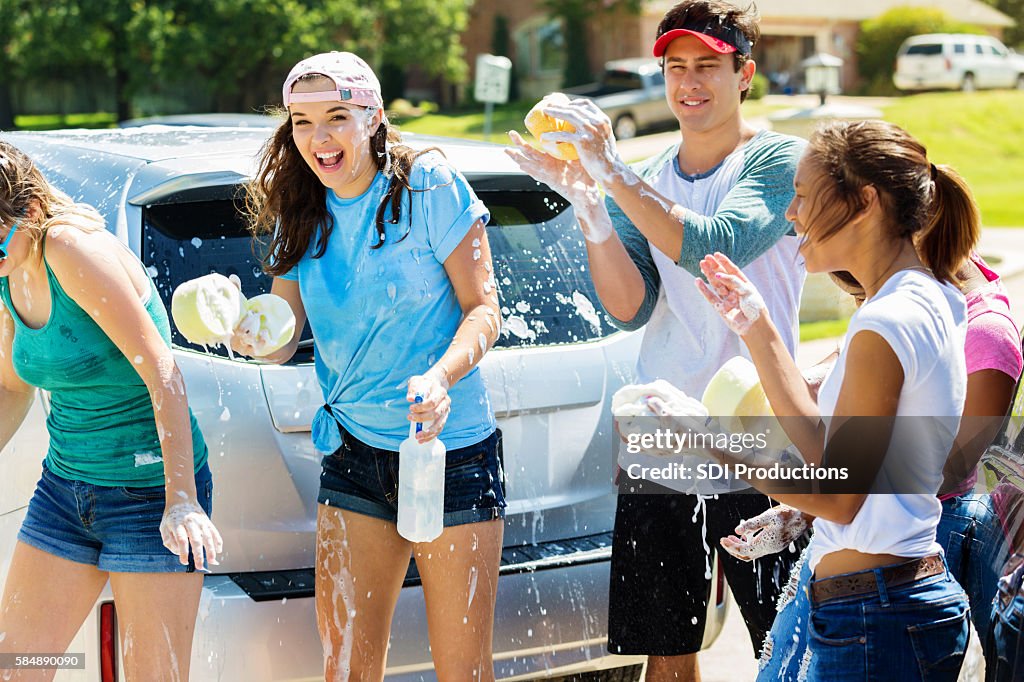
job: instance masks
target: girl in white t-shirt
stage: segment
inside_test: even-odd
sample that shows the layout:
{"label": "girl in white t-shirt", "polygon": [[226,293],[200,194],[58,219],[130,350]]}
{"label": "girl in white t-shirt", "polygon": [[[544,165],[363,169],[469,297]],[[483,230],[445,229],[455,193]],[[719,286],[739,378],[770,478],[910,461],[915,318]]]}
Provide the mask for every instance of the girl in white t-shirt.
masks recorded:
{"label": "girl in white t-shirt", "polygon": [[704,259],[698,287],[748,347],[775,415],[808,464],[848,469],[849,479],[840,486],[821,483],[806,494],[771,492],[777,499],[816,516],[809,561],[812,569],[808,680],[956,680],[968,638],[968,605],[962,590],[948,572],[935,533],[942,509],[937,497],[943,466],[957,431],[965,397],[966,373],[964,358],[965,300],[953,284],[956,270],[978,238],[979,217],[966,185],[952,170],[929,163],[925,148],[901,128],[881,121],[828,124],[813,135],[795,177],[795,197],[786,213],[803,239],[801,249],[809,272],[847,271],[865,286],[866,300],[852,318],[838,361],[819,389],[817,401],[779,337],[755,288],[726,257],[716,254]]}

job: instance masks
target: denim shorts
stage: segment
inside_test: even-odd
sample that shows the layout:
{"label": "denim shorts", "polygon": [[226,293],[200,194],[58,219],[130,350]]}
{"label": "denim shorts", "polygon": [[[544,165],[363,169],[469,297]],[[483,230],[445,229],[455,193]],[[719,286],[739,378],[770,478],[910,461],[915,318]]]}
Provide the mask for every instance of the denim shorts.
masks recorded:
{"label": "denim shorts", "polygon": [[835,598],[811,605],[808,624],[810,660],[806,677],[808,681],[879,682],[894,681],[956,682],[964,659],[969,637],[969,605],[963,590],[947,570],[940,574],[895,587],[881,586],[874,593]]}
{"label": "denim shorts", "polygon": [[[333,453],[324,457],[318,501],[323,504],[397,523],[398,469],[399,453],[369,446],[342,429],[342,445]],[[500,429],[478,443],[446,452],[443,525],[447,527],[504,518],[506,502],[502,458],[502,439]]]}
{"label": "denim shorts", "polygon": [[998,581],[998,593],[992,605],[991,628],[985,645],[986,661],[986,680],[990,682],[1015,682],[1024,678],[1024,563],[1014,571]]}
{"label": "denim shorts", "polygon": [[[93,565],[105,572],[148,573],[195,572],[191,553],[187,566],[180,563],[179,557],[164,547],[159,529],[165,506],[165,486],[145,487],[119,487],[101,486],[63,478],[53,473],[44,464],[41,478],[29,503],[27,513],[18,536],[19,540],[42,551],[74,562]],[[212,512],[212,477],[208,465],[204,465],[195,475],[199,503],[209,516]]]}

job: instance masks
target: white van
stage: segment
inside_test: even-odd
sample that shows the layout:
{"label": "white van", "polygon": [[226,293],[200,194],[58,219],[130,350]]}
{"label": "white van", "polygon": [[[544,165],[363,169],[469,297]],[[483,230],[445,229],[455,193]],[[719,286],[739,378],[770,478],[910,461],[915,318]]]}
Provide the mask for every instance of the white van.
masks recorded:
{"label": "white van", "polygon": [[983,88],[1013,88],[1024,89],[1024,57],[1008,49],[996,38],[985,35],[957,34],[927,34],[909,37],[899,48],[893,80],[896,87],[901,90],[957,89],[967,91]]}

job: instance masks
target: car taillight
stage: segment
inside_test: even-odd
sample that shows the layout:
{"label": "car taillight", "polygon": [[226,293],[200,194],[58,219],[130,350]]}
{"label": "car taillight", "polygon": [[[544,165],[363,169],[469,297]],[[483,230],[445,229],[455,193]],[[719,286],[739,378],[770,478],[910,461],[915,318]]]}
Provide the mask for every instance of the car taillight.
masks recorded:
{"label": "car taillight", "polygon": [[953,66],[952,61],[949,57],[945,57],[945,66],[947,71],[948,71],[952,70]]}
{"label": "car taillight", "polygon": [[115,606],[113,602],[106,602],[100,605],[100,630],[99,637],[101,682],[117,682],[117,628]]}
{"label": "car taillight", "polygon": [[723,604],[725,597],[725,577],[721,559],[716,555],[717,572],[716,589],[716,606],[720,606]]}

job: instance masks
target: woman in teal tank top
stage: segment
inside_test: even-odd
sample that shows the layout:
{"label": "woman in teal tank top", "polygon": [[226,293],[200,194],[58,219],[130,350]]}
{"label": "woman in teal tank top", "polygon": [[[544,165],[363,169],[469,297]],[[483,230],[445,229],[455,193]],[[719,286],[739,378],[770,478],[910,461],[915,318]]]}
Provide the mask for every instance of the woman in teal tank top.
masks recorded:
{"label": "woman in teal tank top", "polygon": [[114,595],[127,680],[187,679],[195,621],[206,563],[216,564],[222,541],[210,518],[212,490],[205,443],[187,403],[184,383],[171,353],[168,315],[140,261],[109,232],[97,212],[52,188],[27,156],[6,142],[0,142],[0,446],[5,448],[26,418],[39,387],[50,393],[46,424],[49,440],[41,478],[27,509],[0,602],[0,653],[64,652],[109,579]]}

